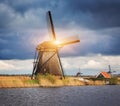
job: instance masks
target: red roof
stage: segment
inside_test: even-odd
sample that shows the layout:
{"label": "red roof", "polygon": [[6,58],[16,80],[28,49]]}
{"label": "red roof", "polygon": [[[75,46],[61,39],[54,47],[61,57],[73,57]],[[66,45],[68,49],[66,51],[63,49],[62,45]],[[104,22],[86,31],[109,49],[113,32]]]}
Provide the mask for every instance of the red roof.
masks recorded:
{"label": "red roof", "polygon": [[106,78],[111,78],[110,74],[104,71],[100,73]]}
{"label": "red roof", "polygon": [[97,74],[97,78],[101,73],[103,77],[106,78],[111,78],[110,74],[104,71],[102,71],[98,76]]}

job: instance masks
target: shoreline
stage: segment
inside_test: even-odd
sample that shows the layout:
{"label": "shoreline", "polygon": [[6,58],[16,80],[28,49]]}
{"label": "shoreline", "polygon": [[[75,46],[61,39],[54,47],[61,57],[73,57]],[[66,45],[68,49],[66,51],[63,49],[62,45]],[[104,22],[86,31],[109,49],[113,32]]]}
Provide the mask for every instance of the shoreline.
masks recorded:
{"label": "shoreline", "polygon": [[60,77],[51,75],[41,75],[37,76],[37,79],[31,79],[31,77],[26,75],[27,76],[17,75],[11,76],[13,75],[9,76],[0,76],[0,89],[9,88],[52,88],[56,87],[55,88],[59,87],[74,86],[97,86],[112,85],[120,85],[120,79],[119,77],[117,83],[113,84],[115,83],[111,84],[107,84],[109,83],[108,81],[110,80],[97,80],[99,79],[94,80],[90,78],[86,79],[81,77],[65,77],[65,79],[61,79]]}

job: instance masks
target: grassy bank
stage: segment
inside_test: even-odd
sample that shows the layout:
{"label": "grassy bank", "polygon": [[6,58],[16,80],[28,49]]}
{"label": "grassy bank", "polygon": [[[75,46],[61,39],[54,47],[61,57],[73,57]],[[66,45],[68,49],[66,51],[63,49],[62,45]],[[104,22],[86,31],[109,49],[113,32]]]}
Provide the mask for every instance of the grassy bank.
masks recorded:
{"label": "grassy bank", "polygon": [[39,85],[36,80],[30,80],[32,79],[28,76],[0,76],[0,88],[5,88],[18,87],[39,87]]}
{"label": "grassy bank", "polygon": [[0,88],[11,88],[16,87],[14,88],[25,87],[52,87],[67,86],[76,86],[91,85],[104,85],[108,84],[108,82],[113,85],[114,84],[120,84],[120,79],[111,79],[107,80],[101,79],[90,79],[92,78],[85,79],[78,77],[65,77],[65,79],[58,76],[55,76],[48,74],[44,75],[37,75],[36,79],[31,79],[31,77],[29,76],[0,76]]}

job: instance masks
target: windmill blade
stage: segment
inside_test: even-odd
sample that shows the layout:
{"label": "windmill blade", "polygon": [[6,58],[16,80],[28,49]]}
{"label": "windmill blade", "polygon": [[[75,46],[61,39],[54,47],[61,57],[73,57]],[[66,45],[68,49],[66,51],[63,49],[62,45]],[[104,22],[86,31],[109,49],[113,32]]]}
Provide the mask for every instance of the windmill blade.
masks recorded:
{"label": "windmill blade", "polygon": [[54,25],[52,20],[52,16],[50,11],[48,11],[47,14],[47,21],[48,29],[52,36],[52,40],[56,40],[56,35],[54,29]]}
{"label": "windmill blade", "polygon": [[62,39],[58,42],[61,42],[59,44],[63,46],[66,45],[72,44],[80,42],[79,37],[77,36],[72,36],[64,39]]}
{"label": "windmill blade", "polygon": [[61,69],[61,73],[62,71],[63,78],[65,78],[65,75],[63,70],[62,63],[60,57],[58,50],[57,49],[57,54],[59,62]]}
{"label": "windmill blade", "polygon": [[37,62],[39,58],[39,55],[37,55],[37,49],[35,52],[34,58],[33,67],[32,78],[34,74],[37,66]]}
{"label": "windmill blade", "polygon": [[35,63],[37,56],[36,58],[37,52],[37,50],[35,50],[34,60],[34,64]]}
{"label": "windmill blade", "polygon": [[31,79],[33,77],[36,66],[36,64],[35,64],[37,60],[36,53],[37,55],[37,51],[35,51],[34,59],[33,66],[32,76]]}

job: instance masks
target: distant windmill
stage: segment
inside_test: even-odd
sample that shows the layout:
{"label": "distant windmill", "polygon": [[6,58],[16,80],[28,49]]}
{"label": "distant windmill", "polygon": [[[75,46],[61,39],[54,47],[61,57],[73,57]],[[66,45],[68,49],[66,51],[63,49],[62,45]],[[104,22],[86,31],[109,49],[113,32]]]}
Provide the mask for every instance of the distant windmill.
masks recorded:
{"label": "distant windmill", "polygon": [[77,72],[76,76],[78,77],[82,75],[83,73],[82,74],[80,68],[79,67],[79,72]]}
{"label": "distant windmill", "polygon": [[52,33],[52,39],[49,41],[44,41],[44,42],[39,44],[36,49],[34,60],[34,62],[32,76],[33,78],[33,76],[38,74],[39,73],[43,74],[48,73],[55,75],[61,76],[64,77],[64,72],[62,66],[61,60],[59,54],[59,49],[66,45],[76,43],[81,41],[76,36],[67,38],[67,39],[58,40],[56,39],[56,35],[54,29],[54,27],[52,19],[51,12],[49,11],[48,10],[47,14],[50,27],[50,29]]}
{"label": "distant windmill", "polygon": [[109,71],[107,73],[111,74],[115,72],[117,71],[111,71],[111,67],[112,66],[108,65]]}

